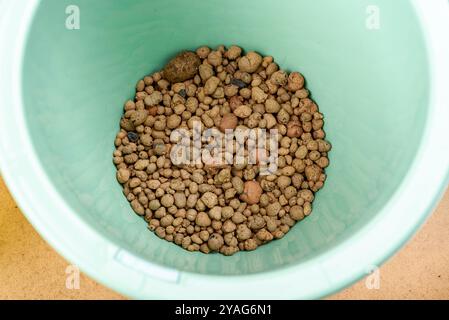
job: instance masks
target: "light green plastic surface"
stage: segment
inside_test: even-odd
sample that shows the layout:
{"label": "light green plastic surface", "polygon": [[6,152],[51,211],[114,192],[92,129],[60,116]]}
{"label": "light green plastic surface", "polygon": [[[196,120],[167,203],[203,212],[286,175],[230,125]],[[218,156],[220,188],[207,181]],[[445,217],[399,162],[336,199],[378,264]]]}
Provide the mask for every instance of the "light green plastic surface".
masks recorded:
{"label": "light green plastic surface", "polygon": [[[25,0],[21,3],[0,1],[0,74],[0,162],[5,180],[26,215],[46,239],[61,253],[97,280],[131,297],[142,298],[307,298],[320,297],[345,286],[388,257],[411,236],[430,211],[447,183],[449,163],[448,120],[449,115],[447,90],[449,46],[444,45],[442,26],[447,25],[449,9],[446,1],[405,0],[347,1],[322,0],[196,1]],[[317,194],[312,215],[297,225],[280,241],[274,241],[252,252],[242,252],[229,257],[191,253],[158,238],[147,230],[146,223],[134,214],[116,182],[112,158],[113,144],[124,102],[132,97],[136,80],[159,69],[179,50],[192,49],[205,44],[210,46],[238,44],[246,49],[272,55],[284,69],[301,71],[307,79],[307,86],[324,114],[327,138],[333,144],[326,186]],[[65,24],[67,5],[77,5],[81,11],[81,30],[67,30]],[[375,4],[380,10],[380,30],[366,29],[367,6]]]}
{"label": "light green plastic surface", "polygon": [[[284,1],[285,6],[273,1],[204,1],[194,10],[190,9],[195,1],[76,1],[81,11],[81,29],[72,31],[65,28],[63,9],[74,1],[45,1],[40,5],[31,28],[25,57],[23,84],[27,120],[35,148],[50,178],[70,205],[87,222],[112,241],[146,259],[180,270],[210,274],[247,274],[271,270],[304,261],[334,246],[376,215],[377,211],[386,203],[407,172],[417,148],[426,118],[428,83],[425,53],[419,29],[408,1],[383,1],[382,29],[375,31],[366,30],[364,9],[371,1],[348,1],[342,11],[337,1]],[[160,239],[147,230],[146,223],[134,214],[115,179],[115,169],[111,161],[113,144],[124,102],[133,95],[135,83],[144,76],[159,69],[177,52],[184,49],[192,49],[205,44],[211,46],[237,44],[244,48],[272,55],[282,68],[301,71],[307,80],[307,86],[324,114],[327,138],[333,145],[325,188],[317,194],[312,215],[297,225],[280,241],[275,241],[252,252],[239,253],[231,257],[187,252],[176,246]],[[399,13],[402,23],[396,23]]]}

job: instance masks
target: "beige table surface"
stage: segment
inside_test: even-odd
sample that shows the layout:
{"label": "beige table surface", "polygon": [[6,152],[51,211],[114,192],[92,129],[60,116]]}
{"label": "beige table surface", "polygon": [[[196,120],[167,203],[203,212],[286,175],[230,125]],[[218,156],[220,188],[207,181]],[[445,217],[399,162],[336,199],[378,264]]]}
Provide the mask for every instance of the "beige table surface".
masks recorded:
{"label": "beige table surface", "polygon": [[[68,263],[60,256],[41,238],[24,217],[11,197],[0,177],[0,299],[123,299],[124,297],[90,279],[86,275],[81,275],[79,289],[66,289],[66,270]],[[330,299],[449,299],[449,189],[431,217],[418,233],[404,248],[379,269],[380,287],[368,289],[365,278],[337,294],[333,295]]]}

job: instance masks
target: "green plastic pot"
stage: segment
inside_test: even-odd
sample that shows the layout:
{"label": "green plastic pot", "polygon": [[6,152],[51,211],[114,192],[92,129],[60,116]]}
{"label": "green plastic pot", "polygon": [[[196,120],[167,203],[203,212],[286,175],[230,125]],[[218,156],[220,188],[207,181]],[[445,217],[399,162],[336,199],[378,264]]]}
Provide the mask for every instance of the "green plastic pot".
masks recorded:
{"label": "green plastic pot", "polygon": [[[448,102],[449,48],[446,35],[449,28],[449,6],[445,0],[423,1],[350,1],[343,4],[332,0],[298,1],[174,1],[47,0],[49,1],[1,1],[0,47],[0,159],[3,176],[24,213],[46,240],[60,253],[96,280],[130,297],[137,298],[312,298],[323,297],[348,285],[382,262],[409,239],[431,211],[447,184],[449,163],[449,115]],[[116,181],[111,156],[124,101],[132,97],[136,80],[158,69],[179,50],[205,45],[234,44],[274,56],[283,69],[301,71],[308,81],[308,86],[325,116],[327,137],[333,144],[327,183],[317,195],[312,215],[297,225],[281,241],[275,241],[252,252],[242,252],[230,257],[214,254],[189,253],[149,232],[144,221],[133,213]],[[75,4],[80,10],[80,30],[66,28],[66,7]],[[377,10],[380,15],[378,29],[369,20]]]}

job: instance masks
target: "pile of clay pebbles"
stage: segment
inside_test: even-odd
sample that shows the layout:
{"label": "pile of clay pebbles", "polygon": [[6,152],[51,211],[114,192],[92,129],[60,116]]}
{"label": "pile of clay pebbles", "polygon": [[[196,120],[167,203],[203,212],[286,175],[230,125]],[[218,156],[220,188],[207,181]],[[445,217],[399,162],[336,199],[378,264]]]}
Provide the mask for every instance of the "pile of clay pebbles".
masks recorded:
{"label": "pile of clay pebbles", "polygon": [[[325,138],[323,115],[310,97],[302,73],[282,71],[271,56],[265,56],[253,51],[245,53],[237,46],[211,48],[204,46],[194,51],[184,51],[172,59],[162,70],[149,75],[138,81],[134,99],[126,102],[120,124],[120,130],[116,136],[113,161],[117,169],[117,178],[132,209],[148,223],[148,228],[161,238],[174,243],[189,251],[214,252],[231,255],[239,251],[250,251],[275,239],[280,239],[299,221],[311,214],[315,193],[322,188],[326,179],[325,168],[329,165],[328,154],[332,146]],[[253,135],[239,134],[249,132],[265,132],[271,139],[257,145],[255,154],[246,146],[257,141]],[[234,131],[234,140],[219,141],[222,137],[203,135],[207,132],[221,133],[225,140]],[[208,143],[216,147],[213,153],[203,152]],[[176,157],[186,149],[188,160]],[[218,161],[216,150],[228,160]],[[199,136],[200,149],[193,138]],[[244,145],[237,143],[236,138],[243,139]]]}

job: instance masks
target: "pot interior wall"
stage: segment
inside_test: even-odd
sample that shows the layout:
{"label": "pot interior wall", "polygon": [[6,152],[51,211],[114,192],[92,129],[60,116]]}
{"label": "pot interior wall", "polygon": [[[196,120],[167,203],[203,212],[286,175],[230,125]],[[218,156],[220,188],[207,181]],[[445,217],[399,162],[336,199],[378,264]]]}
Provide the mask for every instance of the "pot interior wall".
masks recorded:
{"label": "pot interior wall", "polygon": [[[60,194],[84,221],[113,242],[147,260],[181,270],[211,274],[246,274],[270,270],[291,264],[301,263],[333,248],[366,225],[388,201],[403,180],[416,154],[426,121],[429,85],[425,47],[419,24],[409,1],[375,1],[380,9],[380,30],[371,30],[366,27],[367,8],[373,1],[347,1],[343,7],[338,1],[236,1],[177,1],[171,0],[137,1],[79,0],[75,3],[80,9],[80,30],[67,30],[65,8],[74,1],[48,0],[40,4],[30,29],[26,53],[24,57],[23,84],[24,110],[31,138],[42,165]],[[112,163],[113,144],[124,101],[132,97],[135,83],[146,74],[158,70],[177,52],[184,49],[192,49],[205,44],[211,46],[237,44],[244,48],[272,55],[284,69],[301,71],[307,79],[307,84],[325,117],[325,129],[333,146],[327,184],[317,195],[312,215],[297,225],[280,241],[275,241],[252,252],[239,253],[231,257],[191,253],[158,238],[147,230],[146,223],[134,214],[115,179],[115,169]]]}

